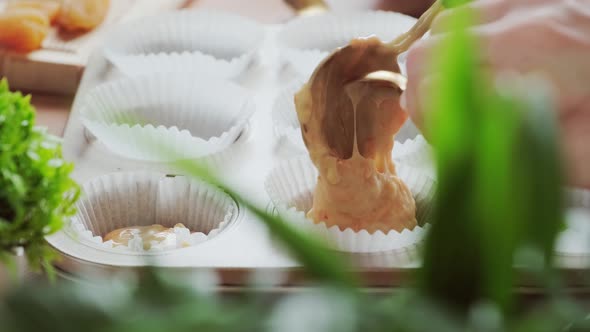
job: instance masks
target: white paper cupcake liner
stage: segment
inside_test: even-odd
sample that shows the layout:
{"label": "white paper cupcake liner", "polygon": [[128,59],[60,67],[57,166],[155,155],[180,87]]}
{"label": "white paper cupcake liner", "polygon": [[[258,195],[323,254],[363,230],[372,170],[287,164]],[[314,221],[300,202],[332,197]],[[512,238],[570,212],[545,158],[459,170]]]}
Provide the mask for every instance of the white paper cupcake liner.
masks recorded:
{"label": "white paper cupcake liner", "polygon": [[176,72],[177,73],[157,73],[105,83],[91,90],[84,98],[81,109],[82,121],[91,133],[113,152],[128,158],[150,161],[168,161],[199,158],[220,152],[235,142],[246,125],[249,118],[254,111],[254,104],[246,90],[235,84],[192,74]]}
{"label": "white paper cupcake liner", "polygon": [[575,208],[585,208],[590,209],[590,189],[576,188],[574,187],[570,187],[565,189],[566,199],[566,203],[568,207]]}
{"label": "white paper cupcake liner", "polygon": [[252,51],[230,60],[218,59],[213,56],[196,51],[186,51],[179,53],[177,52],[167,53],[109,56],[111,60],[122,73],[128,76],[136,76],[144,74],[147,72],[180,72],[191,71],[196,73],[224,79],[230,79],[234,78],[246,70],[251,62],[254,55],[254,51]]}
{"label": "white paper cupcake liner", "polygon": [[218,77],[225,78],[234,77],[244,70],[252,59],[265,37],[265,30],[257,23],[244,17],[219,11],[201,10],[184,10],[134,21],[122,26],[110,35],[104,47],[104,54],[119,70],[128,75],[134,75],[156,71],[189,70],[213,74]]}
{"label": "white paper cupcake liner", "polygon": [[155,247],[146,252],[154,252],[197,245],[215,236],[224,230],[237,219],[238,207],[233,199],[221,191],[204,183],[184,177],[167,177],[158,173],[142,172],[124,172],[101,176],[86,183],[83,187],[83,195],[77,203],[77,213],[66,230],[72,237],[101,249],[122,252],[144,252],[142,244],[130,241],[129,246],[113,246],[112,241],[103,242],[102,237],[111,231],[126,227],[160,224],[166,227],[172,227],[179,222],[189,229],[175,229],[176,243],[167,244],[165,248]]}
{"label": "white paper cupcake liner", "polygon": [[433,152],[431,147],[422,135],[419,135],[412,139],[407,139],[402,142],[396,142],[394,146],[392,159],[397,163],[400,163],[406,166],[414,168],[422,172],[426,175],[432,178],[436,178],[436,168],[433,156]]}
{"label": "white paper cupcake liner", "polygon": [[287,220],[304,229],[320,236],[334,245],[337,250],[348,252],[378,252],[398,250],[415,245],[421,241],[426,232],[431,217],[432,201],[434,194],[434,181],[417,169],[399,164],[397,166],[398,175],[408,186],[416,200],[417,216],[418,224],[424,226],[417,226],[412,230],[406,230],[399,232],[393,230],[386,233],[379,231],[371,234],[364,230],[356,232],[349,228],[342,231],[337,226],[327,227],[325,223],[317,224],[306,218],[306,213],[311,209],[313,202],[313,194],[317,181],[317,170],[307,156],[301,156],[282,163],[272,170],[265,183],[266,189],[278,213]]}
{"label": "white paper cupcake liner", "polygon": [[558,255],[565,256],[590,256],[590,207],[576,207],[567,210],[566,217],[567,228],[562,232],[558,236],[555,250]]}
{"label": "white paper cupcake liner", "polygon": [[294,102],[294,96],[301,88],[304,84],[304,81],[297,79],[281,91],[279,93],[275,99],[271,115],[272,117],[275,135],[293,150],[299,153],[306,153],[306,149],[301,134],[300,127]]}
{"label": "white paper cupcake liner", "polygon": [[585,260],[590,254],[590,190],[581,188],[570,187],[565,189],[566,221],[567,227],[564,231],[560,233],[557,239],[555,252],[560,256],[575,257],[584,257]]}
{"label": "white paper cupcake liner", "polygon": [[409,30],[416,20],[408,16],[392,12],[373,11],[369,12],[328,13],[323,15],[302,17],[296,19],[286,24],[283,30],[278,34],[277,38],[283,58],[301,75],[303,79],[308,79],[315,68],[324,58],[337,48],[347,45],[352,39],[374,35],[384,41],[389,41]]}

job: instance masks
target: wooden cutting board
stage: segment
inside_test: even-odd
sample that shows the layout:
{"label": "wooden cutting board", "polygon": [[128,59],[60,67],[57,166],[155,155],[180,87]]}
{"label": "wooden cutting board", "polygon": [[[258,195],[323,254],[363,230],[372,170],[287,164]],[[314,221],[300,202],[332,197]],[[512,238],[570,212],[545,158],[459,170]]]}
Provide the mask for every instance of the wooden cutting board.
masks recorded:
{"label": "wooden cutting board", "polygon": [[[10,82],[12,88],[20,90],[51,93],[69,95],[73,95],[76,91],[89,56],[113,27],[119,23],[136,18],[152,15],[163,11],[182,8],[190,2],[186,0],[112,0],[107,18],[100,26],[85,34],[69,35],[61,33],[54,26],[44,41],[41,49],[27,54],[19,54],[6,50],[0,49],[0,77],[7,77]],[[0,0],[0,10],[4,10],[5,0]]]}

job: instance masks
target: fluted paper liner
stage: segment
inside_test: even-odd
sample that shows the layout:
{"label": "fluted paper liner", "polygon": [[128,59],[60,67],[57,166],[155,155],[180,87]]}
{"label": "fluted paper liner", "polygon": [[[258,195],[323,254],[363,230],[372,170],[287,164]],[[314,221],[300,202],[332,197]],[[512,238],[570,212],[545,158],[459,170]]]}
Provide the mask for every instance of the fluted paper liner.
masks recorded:
{"label": "fluted paper liner", "polygon": [[395,162],[418,170],[431,178],[436,178],[436,169],[431,147],[422,135],[417,135],[415,138],[406,140],[402,142],[395,142],[392,157]]}
{"label": "fluted paper liner", "polygon": [[254,104],[247,91],[234,83],[213,79],[208,77],[176,72],[177,73],[156,73],[105,83],[91,90],[85,97],[81,106],[82,122],[93,134],[113,152],[128,158],[151,161],[166,161],[204,157],[222,151],[236,141],[254,110]]}
{"label": "fluted paper liner", "polygon": [[590,189],[587,189],[575,187],[570,187],[565,189],[566,198],[566,202],[568,207],[579,208],[585,208],[590,209]]}
{"label": "fluted paper liner", "polygon": [[292,148],[299,153],[306,153],[306,149],[301,135],[300,124],[298,120],[296,109],[294,102],[294,96],[301,88],[305,83],[301,80],[296,80],[281,91],[278,94],[273,104],[272,115],[271,113],[274,127],[274,131],[277,137],[283,140]]}
{"label": "fluted paper liner", "polygon": [[555,245],[555,250],[558,255],[563,256],[583,257],[587,260],[590,255],[590,209],[581,207],[567,209],[566,218],[567,228],[562,231],[557,238]]}
{"label": "fluted paper liner", "polygon": [[389,41],[408,30],[415,23],[415,19],[405,15],[392,12],[372,11],[368,12],[329,13],[322,15],[300,17],[286,24],[282,31],[278,34],[277,39],[281,52],[282,57],[301,75],[303,79],[308,79],[315,68],[324,58],[337,48],[347,45],[352,39],[361,37],[376,36],[384,41]]}
{"label": "fluted paper liner", "polygon": [[576,257],[581,257],[586,260],[590,254],[590,198],[590,190],[582,188],[569,187],[564,190],[565,198],[567,228],[560,233],[556,242],[556,253],[561,256]]}
{"label": "fluted paper liner", "polygon": [[337,250],[349,252],[376,252],[397,250],[415,245],[421,241],[427,229],[431,216],[432,201],[434,194],[434,181],[417,169],[397,163],[397,174],[408,186],[412,193],[416,202],[418,226],[411,230],[406,229],[401,232],[393,230],[386,233],[379,231],[371,234],[364,230],[356,232],[349,228],[341,231],[337,225],[327,227],[325,223],[317,224],[306,218],[306,213],[311,209],[313,202],[313,194],[317,181],[317,171],[308,156],[304,155],[282,163],[272,170],[265,184],[268,193],[279,214],[287,220],[304,229],[319,235],[334,245]]}
{"label": "fluted paper liner", "polygon": [[[113,246],[111,241],[103,243],[102,236],[116,229],[133,226],[147,226],[155,224],[171,227],[178,223],[184,224],[190,231],[176,230],[177,239],[176,248],[196,245],[213,237],[227,228],[232,221],[236,219],[238,209],[234,200],[218,189],[204,183],[181,176],[169,177],[156,173],[146,172],[124,172],[105,175],[94,179],[84,184],[82,197],[77,203],[77,212],[66,231],[78,240],[89,243],[103,249],[121,251],[143,251],[142,248],[133,247],[131,243],[127,246]],[[161,251],[161,249],[154,248],[150,251]]]}
{"label": "fluted paper liner", "polygon": [[229,78],[237,75],[246,68],[264,39],[265,32],[261,25],[244,17],[219,11],[203,10],[184,10],[138,20],[122,26],[110,35],[104,48],[104,54],[119,70],[128,75],[135,75],[155,71],[188,70],[213,74],[218,77]]}

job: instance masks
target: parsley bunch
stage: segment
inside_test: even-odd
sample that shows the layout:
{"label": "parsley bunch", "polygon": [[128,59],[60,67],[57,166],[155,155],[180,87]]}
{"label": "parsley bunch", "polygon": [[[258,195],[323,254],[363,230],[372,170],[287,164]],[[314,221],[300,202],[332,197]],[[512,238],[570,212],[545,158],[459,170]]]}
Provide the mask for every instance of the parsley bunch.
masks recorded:
{"label": "parsley bunch", "polygon": [[61,151],[61,146],[56,138],[35,127],[35,111],[30,102],[30,96],[23,96],[20,92],[11,93],[7,82],[4,78],[0,83],[0,260],[7,261],[15,248],[20,247],[24,248],[30,265],[37,269],[41,267],[51,270],[52,251],[43,237],[60,229],[65,219],[73,215],[75,211],[74,204],[79,195],[79,186],[69,177],[74,165],[63,162]]}

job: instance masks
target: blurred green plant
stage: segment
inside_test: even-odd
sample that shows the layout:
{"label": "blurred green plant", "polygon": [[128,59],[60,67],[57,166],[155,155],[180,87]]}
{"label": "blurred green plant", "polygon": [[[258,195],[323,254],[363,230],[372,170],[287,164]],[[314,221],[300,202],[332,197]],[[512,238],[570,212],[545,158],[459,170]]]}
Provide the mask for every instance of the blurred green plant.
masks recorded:
{"label": "blurred green plant", "polygon": [[199,291],[194,282],[192,288],[190,280],[185,278],[174,278],[151,269],[142,276],[140,283],[130,278],[125,282],[104,283],[104,279],[93,284],[62,284],[52,288],[41,285],[30,285],[26,291],[9,294],[0,305],[0,318],[2,332],[41,331],[47,330],[63,332],[85,332],[178,331],[259,331],[253,326],[260,326],[259,321],[261,308],[257,306],[246,306],[241,300],[224,300]]}
{"label": "blurred green plant", "polygon": [[198,161],[190,160],[177,162],[176,167],[182,172],[190,176],[204,180],[223,190],[235,199],[239,204],[247,209],[267,226],[272,233],[277,237],[294,256],[300,262],[304,265],[307,273],[318,281],[341,287],[350,288],[357,285],[356,277],[350,273],[351,269],[342,257],[329,249],[328,245],[319,239],[296,228],[287,220],[268,212],[263,208],[250,201],[228,186],[220,179],[215,176],[208,168]]}
{"label": "blurred green plant", "polygon": [[[535,262],[535,268],[548,269],[551,265],[554,242],[563,222],[561,188],[562,181],[556,121],[547,92],[539,82],[514,75],[509,79],[492,81],[491,77],[479,69],[477,46],[465,30],[471,18],[466,12],[458,12],[453,21],[447,43],[438,50],[438,56],[432,65],[440,75],[430,92],[429,108],[432,115],[427,126],[435,147],[438,173],[438,188],[433,226],[426,244],[422,282],[424,292],[461,311],[466,312],[479,301],[492,301],[505,312],[512,308],[515,258],[525,252],[532,258],[541,257],[540,262]],[[518,262],[532,269],[531,260]]]}
{"label": "blurred green plant", "polygon": [[47,134],[42,130],[35,127],[35,112],[30,103],[30,96],[24,96],[19,93],[10,92],[7,81],[4,79],[0,81],[0,260],[6,262],[10,260],[15,249],[20,247],[24,248],[29,264],[36,269],[43,267],[48,271],[52,270],[53,253],[43,237],[60,229],[64,220],[74,214],[74,204],[79,194],[79,188],[69,176],[74,166],[64,162],[61,156],[61,148],[57,139]]}

